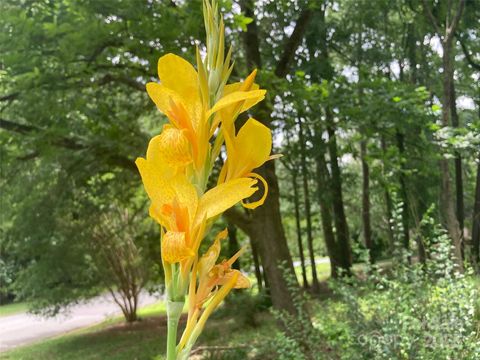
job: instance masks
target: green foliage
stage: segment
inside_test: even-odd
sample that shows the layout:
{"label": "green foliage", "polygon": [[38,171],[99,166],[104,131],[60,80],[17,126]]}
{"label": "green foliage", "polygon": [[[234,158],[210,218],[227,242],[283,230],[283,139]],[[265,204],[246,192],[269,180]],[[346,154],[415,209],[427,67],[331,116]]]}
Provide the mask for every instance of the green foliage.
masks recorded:
{"label": "green foliage", "polygon": [[298,288],[296,278],[289,274],[285,270],[284,275],[287,281],[293,300],[295,307],[295,313],[294,315],[285,311],[272,310],[274,317],[280,324],[280,330],[274,339],[267,342],[263,345],[262,354],[268,358],[283,360],[287,360],[291,359],[298,360],[309,360],[318,359],[318,354],[324,351],[324,341],[319,331],[312,324],[311,319],[312,313],[307,294]]}
{"label": "green foliage", "polygon": [[213,314],[213,318],[224,318],[235,317],[235,321],[241,328],[248,327],[256,328],[260,325],[257,315],[267,310],[271,305],[271,301],[267,295],[263,292],[260,292],[256,294],[252,294],[252,291],[245,290],[241,291],[237,291],[229,296],[226,300],[225,305]]}
{"label": "green foliage", "polygon": [[476,282],[471,274],[464,275],[455,271],[455,265],[451,258],[451,250],[450,240],[427,213],[422,222],[424,239],[430,239],[427,243],[430,255],[425,265],[418,264],[413,267],[401,262],[393,269],[393,273],[389,276],[373,273],[371,279],[366,282],[345,283],[340,281],[335,284],[335,291],[340,298],[342,305],[331,306],[326,319],[334,319],[333,325],[327,320],[322,324],[321,332],[327,337],[332,339],[339,335],[341,340],[335,340],[331,345],[338,347],[343,359],[479,359],[480,339],[475,314],[479,292]]}

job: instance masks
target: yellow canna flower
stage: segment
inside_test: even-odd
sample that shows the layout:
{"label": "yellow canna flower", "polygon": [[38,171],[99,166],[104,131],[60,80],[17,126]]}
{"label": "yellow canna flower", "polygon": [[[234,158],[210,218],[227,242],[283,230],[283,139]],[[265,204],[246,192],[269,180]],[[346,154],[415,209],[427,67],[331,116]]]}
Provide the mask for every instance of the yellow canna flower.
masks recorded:
{"label": "yellow canna flower", "polygon": [[[265,90],[240,88],[240,86],[225,86],[226,91],[224,96],[210,109],[209,104],[205,104],[199,90],[199,75],[192,65],[180,57],[173,54],[167,54],[158,60],[158,72],[161,84],[151,82],[147,84],[147,92],[156,105],[158,109],[168,117],[172,125],[178,129],[183,130],[186,138],[190,141],[192,149],[192,156],[195,167],[199,172],[204,167],[210,147],[209,140],[218,126],[218,122],[211,124],[209,118],[218,111],[247,101],[252,106],[262,100],[265,95]],[[249,108],[245,107],[241,111],[245,111]]]}
{"label": "yellow canna flower", "polygon": [[[149,144],[146,159],[138,158],[136,163],[142,177],[145,189],[151,200],[150,215],[167,230],[162,245],[162,249],[169,255],[163,259],[170,263],[179,262],[188,258],[188,254],[192,257],[198,249],[203,234],[197,234],[202,224],[219,215],[242,200],[251,196],[258,189],[255,185],[257,180],[245,177],[231,180],[219,185],[199,196],[196,187],[189,182],[185,173],[181,171],[175,173],[175,159],[178,159],[179,167],[189,163],[188,148],[180,130],[165,127],[161,135],[154,137]],[[167,231],[175,231],[175,236]],[[178,234],[183,234],[181,242]]]}
{"label": "yellow canna flower", "polygon": [[[225,56],[224,40],[225,32],[222,18],[218,16],[218,3],[214,0],[204,0],[203,6],[207,33],[207,55],[203,60],[197,47],[196,53],[197,69],[184,59],[174,54],[163,55],[158,62],[158,73],[160,82],[149,82],[146,87],[148,94],[158,108],[169,120],[159,135],[153,137],[149,143],[145,158],[137,158],[136,162],[146,191],[151,201],[150,216],[160,225],[162,262],[165,273],[165,282],[167,293],[168,336],[167,341],[167,360],[186,359],[210,315],[233,288],[249,288],[250,282],[240,271],[232,269],[232,265],[245,250],[240,250],[230,259],[217,263],[221,247],[221,240],[227,236],[226,230],[219,233],[210,248],[202,257],[199,253],[200,244],[216,219],[225,211],[239,202],[244,206],[252,209],[264,203],[269,189],[264,178],[253,171],[271,158],[272,138],[270,129],[251,117],[236,133],[235,122],[239,114],[247,111],[265,97],[265,92],[255,83],[256,71],[252,72],[244,81],[231,84],[227,83],[233,67],[231,61],[232,51],[231,47]],[[207,182],[224,143],[227,156],[216,185],[208,190]],[[176,347],[177,326],[187,291],[189,296],[189,311],[187,324],[180,342]],[[245,203],[258,189],[257,182],[263,182],[264,192],[259,200]]]}

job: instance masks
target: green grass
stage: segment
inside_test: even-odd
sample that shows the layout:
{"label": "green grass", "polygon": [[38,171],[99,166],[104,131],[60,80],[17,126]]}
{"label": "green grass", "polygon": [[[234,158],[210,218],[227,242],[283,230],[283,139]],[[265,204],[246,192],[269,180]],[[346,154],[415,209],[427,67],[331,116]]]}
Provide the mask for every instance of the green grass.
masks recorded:
{"label": "green grass", "polygon": [[[137,323],[128,325],[118,320],[113,320],[85,329],[72,332],[68,334],[0,354],[0,358],[6,360],[88,360],[92,359],[113,360],[160,360],[164,359],[166,336],[166,321],[165,316],[150,316]],[[248,327],[239,328],[238,323],[235,318],[227,317],[220,319],[215,317],[209,320],[209,324],[199,340],[199,345],[218,346],[218,345],[235,347],[240,346],[250,346],[259,338],[259,333],[268,336],[272,333],[273,323],[269,316],[261,315],[267,318],[261,321],[262,325],[256,328]],[[143,313],[156,313],[163,309],[158,305],[143,308]]]}
{"label": "green grass", "polygon": [[[157,302],[146,306],[142,308],[137,311],[137,315],[141,318],[156,316],[165,315],[166,313],[166,304],[164,300],[161,300]],[[188,309],[188,296],[187,296],[185,301],[185,305],[183,311],[183,313],[187,313]]]}
{"label": "green grass", "polygon": [[[330,263],[328,262],[323,263],[323,262],[319,264],[316,264],[316,268],[318,279],[320,282],[325,281],[330,277],[331,269]],[[299,282],[300,283],[302,283],[302,273],[301,266],[299,265],[295,267],[296,274]],[[311,283],[312,279],[311,265],[306,265],[307,280]],[[309,261],[307,261],[307,264],[309,264]]]}
{"label": "green grass", "polygon": [[0,306],[0,317],[4,316],[13,315],[18,313],[25,312],[28,310],[28,303],[22,302],[18,302],[20,303],[14,303]]}

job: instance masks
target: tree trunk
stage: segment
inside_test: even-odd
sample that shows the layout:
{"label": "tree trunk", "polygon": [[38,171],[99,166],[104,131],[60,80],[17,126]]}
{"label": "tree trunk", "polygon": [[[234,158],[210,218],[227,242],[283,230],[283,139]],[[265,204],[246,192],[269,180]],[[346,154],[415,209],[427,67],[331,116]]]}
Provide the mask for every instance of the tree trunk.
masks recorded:
{"label": "tree trunk", "polygon": [[393,252],[394,246],[394,236],[391,222],[392,216],[393,206],[389,188],[388,189],[389,180],[387,177],[386,165],[387,147],[385,139],[382,134],[381,140],[382,156],[383,154],[382,170],[384,193],[385,204],[385,208],[387,224],[387,234],[389,239],[390,251]]}
{"label": "tree trunk", "polygon": [[[465,4],[465,0],[460,0],[457,2],[449,1],[447,5],[447,14],[444,31],[442,29],[430,8],[429,4],[427,0],[423,0],[423,4],[424,10],[428,16],[437,34],[442,37],[442,45],[443,53],[442,57],[443,73],[442,126],[449,126],[450,121],[449,116],[455,111],[454,96],[452,90],[454,90],[454,69],[453,38],[461,18]],[[453,255],[460,271],[464,271],[462,252],[462,238],[452,193],[449,164],[447,159],[443,158],[440,160],[441,182],[441,208],[448,232],[454,247]],[[452,16],[454,3],[458,4],[457,8]]]}
{"label": "tree trunk", "polygon": [[360,148],[362,169],[362,211],[363,231],[366,250],[368,248],[370,260],[374,263],[373,248],[372,233],[371,229],[370,212],[370,195],[369,188],[370,176],[369,167],[368,163],[366,159],[367,155],[367,140],[362,140],[360,144]]}
{"label": "tree trunk", "polygon": [[298,190],[297,186],[297,176],[294,169],[292,172],[292,181],[294,200],[295,215],[296,225],[297,241],[302,273],[303,283],[304,288],[308,288],[309,284],[308,283],[306,271],[304,252],[302,239],[300,219],[299,198]]}
{"label": "tree trunk", "polygon": [[310,260],[311,267],[312,281],[312,291],[319,291],[319,285],[316,267],[314,250],[313,243],[313,239],[311,217],[311,213],[310,198],[308,182],[308,171],[306,161],[306,154],[305,139],[301,120],[298,121],[299,133],[300,152],[301,160],[301,167],[303,187],[304,197],[305,211],[307,226],[307,241]]}
{"label": "tree trunk", "polygon": [[[328,151],[330,156],[331,176],[330,187],[333,210],[333,215],[336,232],[336,249],[338,265],[346,275],[351,274],[352,258],[348,227],[344,210],[342,190],[341,172],[338,163],[338,148],[336,139],[334,119],[332,110],[329,105],[325,105],[325,112],[326,128],[328,135]],[[318,21],[320,25],[320,31],[319,35],[322,40],[320,48],[320,57],[323,64],[322,70],[320,75],[322,80],[332,81],[333,71],[330,62],[328,49],[327,28],[325,18],[326,9],[327,5],[324,3],[318,12]]]}
{"label": "tree trunk", "polygon": [[338,150],[336,138],[335,127],[333,119],[333,114],[330,108],[327,105],[326,112],[327,133],[329,137],[328,146],[330,158],[331,172],[331,180],[332,200],[334,216],[334,221],[336,230],[339,259],[339,266],[346,275],[351,275],[352,260],[348,226],[344,209],[342,189],[342,182],[340,168],[338,162]]}
{"label": "tree trunk", "polygon": [[[461,242],[461,247],[462,259],[464,259],[464,245],[463,241],[464,237],[464,192],[463,187],[462,160],[460,152],[455,152],[455,175],[456,197],[456,212],[460,230]],[[453,128],[458,128],[460,124],[459,125],[459,121],[456,104],[456,96],[455,87],[453,79],[450,83],[451,102],[451,120]]]}
{"label": "tree trunk", "polygon": [[473,215],[472,224],[472,254],[473,262],[476,268],[477,272],[480,272],[480,152],[478,158],[476,181],[475,195]]}
{"label": "tree trunk", "polygon": [[[237,236],[237,229],[235,225],[231,223],[228,223],[228,253],[230,258],[232,256],[240,250],[240,248]],[[237,259],[232,266],[232,268],[239,270],[240,270],[241,266],[240,262],[241,258]]]}
{"label": "tree trunk", "polygon": [[[480,274],[480,152],[479,150],[477,161],[477,170],[475,192],[473,211],[472,222],[472,237],[471,241],[472,251],[471,249],[472,257],[472,261],[474,265],[476,272]],[[479,96],[477,104],[478,108],[478,114],[480,119],[480,91]]]}
{"label": "tree trunk", "polygon": [[317,142],[317,152],[315,157],[316,163],[317,187],[318,199],[320,206],[322,227],[327,251],[330,259],[331,269],[331,277],[336,278],[339,274],[338,269],[341,265],[339,259],[340,255],[338,252],[338,248],[336,244],[335,236],[332,225],[331,191],[330,190],[331,188],[328,169],[326,164],[324,151],[325,145],[317,134],[318,139]]}
{"label": "tree trunk", "polygon": [[[364,243],[367,250],[369,258],[372,263],[374,262],[371,224],[370,213],[370,186],[369,182],[370,182],[369,166],[367,160],[367,136],[368,132],[364,125],[361,125],[359,129],[360,134],[364,137],[360,142],[360,153],[362,172],[362,218]],[[363,100],[364,96],[363,91],[363,79],[364,75],[362,66],[363,56],[363,51],[362,47],[363,43],[363,32],[362,25],[363,18],[361,18],[359,23],[360,27],[357,31],[357,47],[356,64],[358,71],[357,96],[358,108],[364,108]]]}
{"label": "tree trunk", "polygon": [[405,165],[404,165],[406,157],[405,150],[405,142],[404,135],[397,129],[396,133],[397,145],[399,150],[400,160],[400,173],[399,177],[400,187],[400,194],[402,202],[402,215],[401,213],[403,230],[404,248],[408,251],[410,247],[409,216],[409,205],[407,188],[405,176]]}
{"label": "tree trunk", "polygon": [[277,308],[286,310],[292,313],[296,312],[289,286],[283,274],[295,274],[292,259],[288,248],[280,213],[279,198],[279,191],[277,178],[275,174],[275,163],[271,161],[266,163],[263,167],[259,169],[258,173],[266,179],[269,185],[269,193],[264,204],[255,210],[252,219],[249,233],[253,238],[258,239],[258,248],[263,267],[267,277],[273,305]]}
{"label": "tree trunk", "polygon": [[255,275],[259,292],[263,291],[263,279],[258,252],[257,247],[257,246],[251,237],[249,236],[252,253],[253,262],[254,262]]}
{"label": "tree trunk", "polygon": [[[463,271],[462,242],[461,233],[455,209],[454,200],[452,195],[450,173],[449,165],[447,159],[443,158],[440,161],[441,174],[442,178],[441,183],[441,188],[442,194],[441,198],[443,213],[449,234],[453,242],[455,258],[460,270]],[[444,127],[449,125],[449,113],[451,113],[453,104],[452,92],[453,74],[453,66],[452,41],[443,41],[443,70],[444,68],[443,91],[442,123]]]}
{"label": "tree trunk", "polygon": [[[295,274],[290,252],[288,248],[280,213],[278,181],[275,172],[275,161],[269,161],[256,171],[265,178],[269,187],[269,193],[264,204],[254,211],[254,215],[248,222],[242,221],[243,227],[236,224],[256,241],[263,268],[267,278],[273,306],[279,309],[288,311],[292,314],[296,314],[296,309],[294,304],[290,287],[299,285],[290,283],[285,279],[284,274]],[[281,56],[274,71],[277,77],[284,77],[288,72],[295,52],[302,40],[312,13],[311,9],[307,8],[301,12],[296,22],[293,32],[286,42]],[[244,41],[247,63],[250,69],[256,67],[261,69],[262,65],[260,51],[260,43],[254,11],[255,7],[253,0],[244,0],[239,3],[243,13],[253,19],[244,33]],[[271,125],[271,113],[264,100],[257,108],[258,118],[267,126]]]}

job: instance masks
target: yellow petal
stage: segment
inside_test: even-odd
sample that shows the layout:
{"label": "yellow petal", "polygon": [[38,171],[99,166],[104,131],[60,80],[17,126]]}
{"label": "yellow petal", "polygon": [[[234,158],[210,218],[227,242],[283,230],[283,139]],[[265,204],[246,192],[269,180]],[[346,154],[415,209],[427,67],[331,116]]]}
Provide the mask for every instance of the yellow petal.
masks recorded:
{"label": "yellow petal", "polygon": [[160,209],[161,205],[170,202],[174,197],[176,193],[168,181],[165,173],[159,167],[155,166],[150,162],[143,158],[137,158],[136,162],[135,162],[140,172],[145,189],[149,197],[154,204],[158,205],[157,209]]}
{"label": "yellow petal", "polygon": [[187,165],[192,162],[192,157],[189,143],[183,131],[172,127],[173,126],[164,126],[162,133],[151,140],[147,150],[147,160],[152,162],[157,166],[161,167],[165,164],[171,167],[179,167]]}
{"label": "yellow petal", "polygon": [[254,179],[248,178],[240,178],[238,179],[231,180],[221,184],[206,192],[201,198],[198,206],[197,215],[197,223],[205,218],[208,219],[220,214],[234,205],[243,199],[250,197],[258,189],[254,185],[258,182]]}
{"label": "yellow petal", "polygon": [[[243,91],[258,90],[260,85],[254,83],[257,72],[256,68],[244,81],[226,85],[224,88],[223,95],[227,95],[236,91]],[[243,103],[241,110],[240,108],[240,113],[246,111],[260,101],[259,99],[254,98],[247,100]]]}
{"label": "yellow petal", "polygon": [[180,174],[173,178],[172,179],[172,185],[171,185],[174,189],[175,197],[175,201],[178,201],[179,205],[187,208],[188,209],[190,224],[192,224],[197,211],[198,201],[198,196],[196,188],[191,184],[183,174]]}
{"label": "yellow petal", "polygon": [[186,246],[185,233],[183,232],[179,232],[167,231],[163,236],[161,241],[161,245],[162,257],[165,262],[172,263],[177,263],[194,256],[194,252]]}
{"label": "yellow petal", "polygon": [[226,238],[228,234],[227,229],[222,230],[216,237],[214,242],[207,251],[201,258],[198,264],[199,278],[202,280],[205,276],[215,264],[217,260],[221,250],[221,246],[220,241]]}
{"label": "yellow petal", "polygon": [[183,101],[179,94],[167,87],[162,84],[152,82],[146,83],[146,89],[148,94],[159,110],[166,115],[168,115],[168,112],[171,111],[171,103],[173,102],[184,106]]}
{"label": "yellow petal", "polygon": [[253,90],[251,91],[237,91],[229,94],[221,98],[207,113],[207,117],[218,111],[231,105],[237,104],[242,101],[251,100],[256,103],[264,99],[266,91],[264,90]]}
{"label": "yellow petal", "polygon": [[198,101],[199,93],[198,78],[197,73],[194,68],[189,62],[178,56],[170,53],[161,57],[158,62],[158,73],[161,83],[166,87],[174,91],[183,99],[188,99],[191,101]]}
{"label": "yellow petal", "polygon": [[167,224],[167,222],[165,218],[163,217],[162,216],[160,211],[152,204],[149,208],[149,215],[158,223],[164,226],[168,225]]}
{"label": "yellow petal", "polygon": [[245,252],[246,248],[244,245],[240,250],[239,250],[227,261],[225,262],[227,263],[230,268],[236,260]]}
{"label": "yellow petal", "polygon": [[136,164],[140,172],[145,189],[152,202],[154,210],[151,214],[154,219],[161,219],[159,213],[164,204],[172,205],[175,199],[179,205],[188,209],[191,224],[196,213],[198,201],[198,196],[195,187],[189,182],[184,174],[178,174],[173,177],[163,172],[153,163],[142,158],[137,158]]}
{"label": "yellow petal", "polygon": [[242,201],[242,205],[246,208],[250,209],[254,209],[263,204],[267,196],[268,192],[268,185],[265,179],[261,176],[255,173],[251,173],[247,176],[253,177],[259,179],[262,183],[264,187],[264,193],[262,197],[258,200],[253,202],[247,203],[246,203]]}
{"label": "yellow petal", "polygon": [[201,316],[196,326],[199,332],[201,332],[208,318],[211,314],[229,293],[235,285],[237,281],[239,276],[237,272],[233,272],[232,276],[230,278],[215,294],[212,299],[208,304]]}
{"label": "yellow petal", "polygon": [[264,164],[268,160],[272,146],[272,138],[270,129],[251,117],[242,127],[239,131],[235,139],[235,149],[236,153],[235,162],[235,174],[230,174],[230,176],[238,177],[243,176],[248,172]]}
{"label": "yellow petal", "polygon": [[238,270],[231,270],[227,272],[226,272],[223,277],[219,279],[216,285],[224,285],[228,283],[234,277],[236,277],[236,280],[234,284],[233,288],[238,289],[243,288],[247,288],[251,287],[250,280]]}

